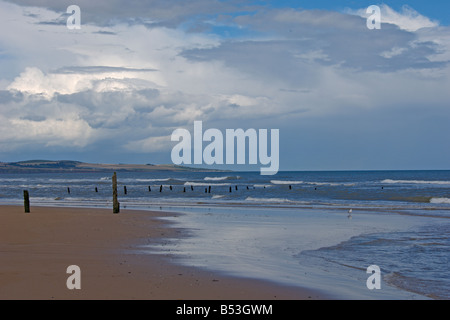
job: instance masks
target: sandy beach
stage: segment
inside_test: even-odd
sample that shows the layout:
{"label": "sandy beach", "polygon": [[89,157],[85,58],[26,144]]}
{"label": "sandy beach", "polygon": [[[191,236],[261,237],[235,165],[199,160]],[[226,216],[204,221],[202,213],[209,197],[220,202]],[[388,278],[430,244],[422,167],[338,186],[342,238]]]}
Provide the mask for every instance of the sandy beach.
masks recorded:
{"label": "sandy beach", "polygon": [[[0,300],[13,299],[151,299],[184,300],[238,299],[277,300],[298,299],[324,299],[323,295],[296,287],[288,287],[261,280],[228,277],[221,274],[175,264],[169,256],[150,254],[138,250],[138,246],[164,241],[169,237],[179,237],[186,236],[183,230],[170,227],[156,217],[175,215],[171,213],[130,210],[123,210],[117,215],[112,214],[112,210],[101,209],[41,207],[33,206],[29,214],[25,214],[22,206],[0,206]],[[69,290],[65,284],[69,276],[66,272],[69,265],[78,265],[81,270],[81,290]]]}

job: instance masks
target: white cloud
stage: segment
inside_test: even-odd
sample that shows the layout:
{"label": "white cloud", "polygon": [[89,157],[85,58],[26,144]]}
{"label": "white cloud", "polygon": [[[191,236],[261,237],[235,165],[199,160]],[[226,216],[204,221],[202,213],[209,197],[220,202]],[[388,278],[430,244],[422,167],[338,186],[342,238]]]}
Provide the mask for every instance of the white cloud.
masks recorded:
{"label": "white cloud", "polygon": [[161,136],[151,137],[144,139],[135,141],[131,141],[125,144],[125,148],[130,151],[140,153],[159,152],[164,151],[166,152],[171,150],[173,146],[171,142],[171,135],[166,136]]}
{"label": "white cloud", "polygon": [[398,26],[402,29],[409,31],[416,31],[422,28],[431,28],[436,27],[440,24],[438,22],[430,20],[429,18],[424,16],[420,14],[412,8],[408,6],[403,6],[401,12],[397,12],[388,6],[383,4],[381,7],[381,17],[382,23],[390,23],[394,24]]}
{"label": "white cloud", "polygon": [[160,87],[153,82],[154,78],[151,71],[147,72],[135,71],[127,71],[126,68],[117,72],[102,72],[78,73],[74,72],[66,73],[46,73],[35,67],[27,67],[11,84],[7,86],[7,90],[13,90],[32,95],[40,95],[50,100],[56,94],[72,94],[88,90],[94,90],[95,92],[126,91],[137,90],[155,87],[156,88]]}
{"label": "white cloud", "polygon": [[407,51],[407,48],[394,47],[394,48],[390,49],[392,50],[382,52],[380,55],[385,58],[389,59],[396,56],[400,55],[406,51]]}
{"label": "white cloud", "polygon": [[75,118],[69,118],[67,119],[47,119],[43,121],[36,121],[20,119],[14,119],[10,120],[13,131],[20,132],[22,133],[18,136],[13,137],[15,140],[34,141],[46,141],[45,146],[67,146],[68,143],[75,147],[83,147],[87,145],[92,137],[93,130],[89,126],[84,120]]}
{"label": "white cloud", "polygon": [[14,150],[16,146],[28,145],[35,147],[40,145],[45,147],[52,146],[82,148],[93,142],[94,138],[94,130],[87,124],[85,120],[81,119],[75,114],[68,114],[61,118],[47,117],[43,119],[34,120],[26,119],[19,117],[9,116],[7,119],[4,115],[0,119],[1,126],[0,133],[0,143],[7,146],[7,149]]}
{"label": "white cloud", "polygon": [[[392,24],[398,26],[400,29],[412,32],[416,31],[423,28],[434,28],[439,26],[439,22],[430,20],[428,17],[422,15],[415,10],[409,6],[404,5],[399,13],[387,5],[385,4],[380,5],[381,13],[381,23],[387,23]],[[367,18],[372,14],[367,13],[365,7],[364,9],[354,10],[348,10],[345,12],[352,14],[358,15],[362,17]]]}

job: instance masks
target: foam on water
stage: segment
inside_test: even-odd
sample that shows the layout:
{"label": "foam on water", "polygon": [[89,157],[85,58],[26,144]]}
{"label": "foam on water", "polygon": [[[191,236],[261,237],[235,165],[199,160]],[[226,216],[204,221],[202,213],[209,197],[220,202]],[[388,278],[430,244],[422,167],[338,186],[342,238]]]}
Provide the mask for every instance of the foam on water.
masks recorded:
{"label": "foam on water", "polygon": [[240,176],[225,176],[223,177],[205,177],[204,180],[207,181],[216,181],[231,180],[235,180],[240,179]]}
{"label": "foam on water", "polygon": [[431,198],[430,201],[430,203],[441,204],[450,204],[450,198]]}
{"label": "foam on water", "polygon": [[398,180],[386,179],[382,181],[381,182],[381,183],[392,184],[426,184],[445,185],[450,185],[450,181],[436,181],[416,180]]}
{"label": "foam on water", "polygon": [[259,202],[276,203],[301,203],[287,199],[279,198],[260,198],[248,197],[244,200],[247,201]]}
{"label": "foam on water", "polygon": [[305,182],[301,181],[290,181],[274,180],[269,181],[273,184],[287,185],[291,184],[292,185],[301,184]]}
{"label": "foam on water", "polygon": [[212,183],[198,182],[194,182],[188,181],[183,184],[187,186],[193,185],[191,186],[230,186],[233,184],[229,183]]}

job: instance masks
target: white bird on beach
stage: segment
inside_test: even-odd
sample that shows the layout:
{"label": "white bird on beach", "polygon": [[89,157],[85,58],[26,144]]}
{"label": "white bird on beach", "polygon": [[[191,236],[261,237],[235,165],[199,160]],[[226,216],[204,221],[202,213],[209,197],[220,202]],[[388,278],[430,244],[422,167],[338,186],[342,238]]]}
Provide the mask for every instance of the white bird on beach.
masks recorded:
{"label": "white bird on beach", "polygon": [[349,212],[348,217],[348,219],[351,219],[352,217],[351,212],[352,214],[352,209],[349,209],[348,214]]}

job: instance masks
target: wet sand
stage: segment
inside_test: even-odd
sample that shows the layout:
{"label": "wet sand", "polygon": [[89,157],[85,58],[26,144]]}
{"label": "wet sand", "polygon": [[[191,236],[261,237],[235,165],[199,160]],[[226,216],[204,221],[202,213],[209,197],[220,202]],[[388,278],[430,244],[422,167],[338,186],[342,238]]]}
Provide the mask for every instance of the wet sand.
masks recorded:
{"label": "wet sand", "polygon": [[[226,276],[218,272],[212,272],[176,264],[170,256],[145,253],[138,246],[165,241],[169,238],[188,236],[183,230],[171,227],[157,217],[175,216],[173,213],[127,210],[121,210],[120,214],[114,215],[110,209],[31,207],[31,213],[26,214],[21,206],[0,206],[0,299],[109,299],[126,300],[130,299],[169,300],[263,300],[326,299],[317,292],[296,287],[289,287],[262,280],[246,279]],[[65,284],[70,274],[66,273],[67,267],[75,264],[81,268],[81,290],[69,290]]]}

